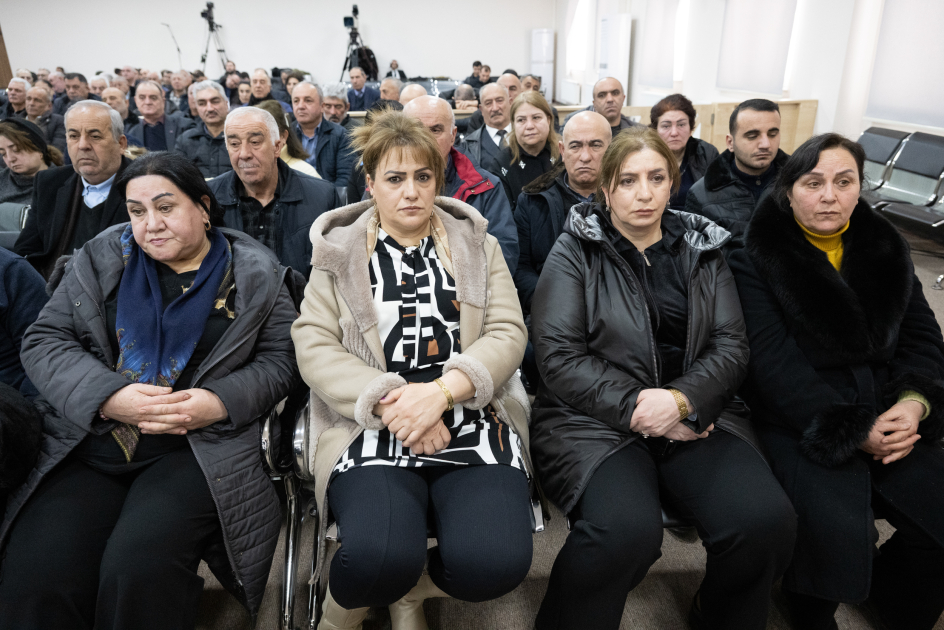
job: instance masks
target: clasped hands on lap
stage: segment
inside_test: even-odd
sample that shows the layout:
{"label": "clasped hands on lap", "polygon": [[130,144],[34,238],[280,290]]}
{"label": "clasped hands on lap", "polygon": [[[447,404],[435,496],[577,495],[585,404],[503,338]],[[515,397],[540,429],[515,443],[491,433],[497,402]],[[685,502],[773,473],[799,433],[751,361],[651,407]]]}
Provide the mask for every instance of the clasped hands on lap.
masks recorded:
{"label": "clasped hands on lap", "polygon": [[[680,441],[690,441],[706,438],[714,428],[713,424],[708,427],[704,433],[697,434],[681,422],[682,418],[677,404],[671,392],[665,389],[643,389],[638,395],[630,426],[632,431],[648,437],[664,437],[671,440]],[[682,393],[689,410],[694,410],[688,398]]]}
{"label": "clasped hands on lap", "polygon": [[915,444],[921,437],[917,432],[920,420],[925,411],[925,407],[922,403],[912,400],[905,400],[897,403],[877,418],[867,439],[860,444],[860,449],[872,455],[874,460],[881,460],[883,464],[888,464],[901,459],[908,455],[913,449]]}
{"label": "clasped hands on lap", "polygon": [[197,388],[173,392],[172,388],[135,383],[118,390],[102,405],[102,412],[107,418],[138,427],[142,434],[161,434],[184,435],[189,431],[202,428],[228,417],[228,412],[219,397],[211,391]]}
{"label": "clasped hands on lap", "polygon": [[[451,440],[451,434],[441,418],[449,406],[445,394],[438,384],[434,383],[414,383],[402,386],[390,391],[374,408],[374,414],[381,417],[384,424],[390,432],[416,455],[431,455],[446,448]],[[460,371],[453,368],[439,379],[444,383],[457,403],[472,398],[476,391],[468,377]]]}

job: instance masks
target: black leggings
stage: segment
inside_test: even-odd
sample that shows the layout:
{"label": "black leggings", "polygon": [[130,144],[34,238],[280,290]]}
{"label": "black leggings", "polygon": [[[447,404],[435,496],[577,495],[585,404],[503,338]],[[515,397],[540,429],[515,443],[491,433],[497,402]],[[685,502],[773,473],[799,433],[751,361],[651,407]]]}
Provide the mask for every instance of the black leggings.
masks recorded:
{"label": "black leggings", "polygon": [[196,574],[205,543],[221,529],[209,487],[190,447],[171,452],[142,470],[120,475],[101,474],[71,455],[51,472],[26,503],[13,526],[0,569],[0,630],[84,629],[193,629],[204,581]]}
{"label": "black leggings", "polygon": [[661,556],[662,526],[660,499],[673,505],[682,515],[694,521],[708,553],[706,576],[700,588],[700,605],[710,628],[721,630],[759,630],[766,627],[771,584],[785,571],[791,557],[797,523],[792,505],[762,458],[749,444],[732,435],[716,429],[708,438],[682,443],[666,458],[653,457],[640,439],[612,455],[595,471],[571,516],[574,526],[552,568],[548,589],[535,623],[538,630],[618,629],[628,593],[644,578],[650,566]]}
{"label": "black leggings", "polygon": [[429,558],[429,574],[435,584],[453,598],[476,602],[492,599],[508,593],[524,580],[532,560],[532,546],[527,479],[523,472],[503,464],[461,467],[451,466],[404,468],[389,466],[362,466],[337,475],[328,489],[329,505],[337,521],[340,547],[331,563],[329,582],[333,598],[346,609],[389,605],[400,599],[418,582],[427,560],[427,523],[432,522],[438,542]]}

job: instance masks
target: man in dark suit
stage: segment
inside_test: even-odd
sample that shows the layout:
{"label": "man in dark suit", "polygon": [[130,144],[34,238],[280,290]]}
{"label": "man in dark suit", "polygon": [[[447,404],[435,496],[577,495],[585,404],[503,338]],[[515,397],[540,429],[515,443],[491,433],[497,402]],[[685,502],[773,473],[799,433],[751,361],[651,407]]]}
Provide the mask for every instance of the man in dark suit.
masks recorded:
{"label": "man in dark suit", "polygon": [[77,102],[89,99],[94,100],[101,100],[99,96],[90,93],[89,85],[85,76],[79,73],[66,73],[65,80],[66,95],[55,100],[53,110],[55,114],[63,115],[70,106]]}
{"label": "man in dark suit", "polygon": [[507,88],[497,83],[491,83],[479,90],[479,109],[486,124],[467,135],[464,141],[458,148],[473,160],[475,164],[490,170],[489,166],[502,148],[506,145],[506,137],[511,131],[510,111],[511,103]]}
{"label": "man in dark suit", "polygon": [[381,98],[379,91],[375,89],[365,86],[366,80],[366,75],[360,67],[352,67],[349,72],[350,81],[352,87],[348,91],[349,111],[366,111],[377,101]]}
{"label": "man in dark suit", "polygon": [[53,97],[51,91],[42,86],[36,86],[27,91],[26,100],[25,118],[39,127],[48,143],[54,146],[64,153],[67,151],[65,129],[63,116],[54,114],[52,110]]}
{"label": "man in dark suit", "polygon": [[391,60],[390,69],[385,76],[399,79],[401,81],[407,81],[407,76],[405,72],[399,68],[397,60],[393,59],[395,60]]}
{"label": "man in dark suit", "polygon": [[339,188],[346,188],[352,169],[353,157],[350,152],[348,135],[343,127],[328,120],[323,114],[324,94],[320,87],[306,80],[297,84],[293,90],[293,108],[296,119],[291,128],[301,142],[305,151],[309,153],[308,163],[315,167],[321,177]]}
{"label": "man in dark suit", "polygon": [[131,162],[122,155],[127,145],[120,114],[100,101],[78,101],[66,114],[65,122],[72,165],[37,172],[31,206],[26,223],[14,246],[14,251],[28,260],[45,278],[49,278],[60,255],[72,253],[107,227],[128,221],[124,198],[113,185],[118,173]]}
{"label": "man in dark suit", "polygon": [[165,115],[165,98],[163,89],[155,80],[140,81],[136,89],[135,100],[141,120],[128,131],[128,136],[139,142],[149,150],[154,151],[174,150],[177,138],[187,130],[194,126],[194,121],[176,112],[169,115]]}

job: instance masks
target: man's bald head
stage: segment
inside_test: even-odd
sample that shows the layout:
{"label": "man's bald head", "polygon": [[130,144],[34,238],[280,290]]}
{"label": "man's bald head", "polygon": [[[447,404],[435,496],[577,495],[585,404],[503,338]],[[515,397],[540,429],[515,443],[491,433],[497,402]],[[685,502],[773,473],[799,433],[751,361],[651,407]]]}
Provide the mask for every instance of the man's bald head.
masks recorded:
{"label": "man's bald head", "polygon": [[620,123],[621,110],[625,102],[625,95],[621,83],[615,78],[609,77],[600,80],[594,85],[593,92],[593,107],[594,111],[603,115],[609,122],[611,127],[617,127]]}
{"label": "man's bald head", "polygon": [[509,96],[509,100],[513,102],[517,96],[522,92],[522,85],[519,78],[515,75],[510,73],[506,73],[499,78],[496,83],[503,86],[507,89]]}
{"label": "man's bald head", "polygon": [[607,146],[612,137],[610,126],[607,120],[599,113],[587,111],[583,111],[575,114],[568,121],[563,131],[563,142],[566,143],[569,138],[582,137],[588,134],[594,134],[606,139]]}
{"label": "man's bald head", "polygon": [[455,141],[456,131],[454,114],[450,105],[446,100],[431,95],[420,95],[407,103],[404,107],[403,114],[418,119],[434,136],[444,158],[448,156]]}
{"label": "man's bald head", "polygon": [[605,117],[598,113],[586,111],[574,115],[567,123],[563,131],[563,138],[559,144],[560,152],[567,172],[568,184],[576,191],[585,196],[589,195],[598,188],[602,158],[612,139],[610,124]]}
{"label": "man's bald head", "polygon": [[421,96],[427,95],[426,89],[421,85],[413,83],[404,87],[400,94],[400,103],[405,106],[412,100]]}

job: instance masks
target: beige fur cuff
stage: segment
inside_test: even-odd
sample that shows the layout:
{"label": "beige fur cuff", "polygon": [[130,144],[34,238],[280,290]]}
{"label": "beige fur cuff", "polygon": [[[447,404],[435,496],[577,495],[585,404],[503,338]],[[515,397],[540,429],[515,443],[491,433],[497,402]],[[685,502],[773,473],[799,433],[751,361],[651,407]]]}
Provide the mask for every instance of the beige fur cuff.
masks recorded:
{"label": "beige fur cuff", "polygon": [[494,386],[491,375],[481,361],[468,355],[460,354],[449,359],[444,365],[443,375],[452,369],[457,369],[463,372],[471,381],[475,389],[475,397],[465,401],[460,401],[464,407],[471,409],[481,409],[488,405],[493,398]]}
{"label": "beige fur cuff", "polygon": [[396,388],[407,384],[404,378],[397,374],[388,372],[381,375],[372,380],[362,391],[355,404],[355,421],[367,430],[378,430],[386,428],[380,417],[373,414],[373,408],[386,394]]}

